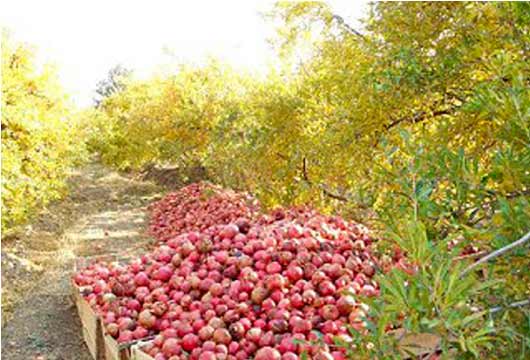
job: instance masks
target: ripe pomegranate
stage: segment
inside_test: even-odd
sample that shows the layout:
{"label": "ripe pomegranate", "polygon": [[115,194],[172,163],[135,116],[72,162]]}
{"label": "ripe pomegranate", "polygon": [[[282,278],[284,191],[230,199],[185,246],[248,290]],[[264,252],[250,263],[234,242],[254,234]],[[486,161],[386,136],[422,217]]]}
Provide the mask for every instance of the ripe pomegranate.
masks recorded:
{"label": "ripe pomegranate", "polygon": [[[194,334],[186,334],[182,339],[182,343],[181,345],[184,350],[189,352],[198,347],[200,341],[198,337]],[[167,339],[170,340],[172,339]]]}
{"label": "ripe pomegranate", "polygon": [[256,360],[281,360],[281,355],[279,351],[274,348],[267,346],[258,350],[254,358]]}

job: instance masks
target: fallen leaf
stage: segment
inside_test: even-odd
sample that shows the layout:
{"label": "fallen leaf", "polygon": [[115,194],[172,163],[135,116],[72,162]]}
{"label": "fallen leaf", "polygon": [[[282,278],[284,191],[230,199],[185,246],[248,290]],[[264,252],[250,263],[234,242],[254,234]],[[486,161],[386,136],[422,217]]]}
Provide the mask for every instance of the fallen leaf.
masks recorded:
{"label": "fallen leaf", "polygon": [[434,334],[428,333],[408,333],[403,329],[398,329],[392,332],[398,341],[398,348],[402,355],[415,356],[430,354],[435,352],[439,349],[441,341],[440,337]]}

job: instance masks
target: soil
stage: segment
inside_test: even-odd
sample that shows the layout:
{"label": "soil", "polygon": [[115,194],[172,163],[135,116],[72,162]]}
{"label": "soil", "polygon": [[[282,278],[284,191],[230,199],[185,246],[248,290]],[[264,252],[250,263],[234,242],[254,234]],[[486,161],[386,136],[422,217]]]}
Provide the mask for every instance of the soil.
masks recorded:
{"label": "soil", "polygon": [[70,298],[71,290],[69,280],[75,264],[106,255],[112,255],[119,259],[131,257],[153,246],[153,240],[146,234],[147,216],[147,205],[160,197],[165,190],[152,182],[117,173],[101,165],[94,163],[76,171],[69,180],[70,193],[64,200],[52,204],[20,233],[2,241],[2,358],[8,360],[29,359],[49,360],[92,359],[82,339],[80,323],[75,306]]}

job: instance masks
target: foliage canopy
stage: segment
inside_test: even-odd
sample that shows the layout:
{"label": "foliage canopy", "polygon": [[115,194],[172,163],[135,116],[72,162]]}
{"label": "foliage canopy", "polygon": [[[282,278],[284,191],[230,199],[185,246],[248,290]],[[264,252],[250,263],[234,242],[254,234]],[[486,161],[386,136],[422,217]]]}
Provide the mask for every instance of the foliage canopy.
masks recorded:
{"label": "foliage canopy", "polygon": [[25,45],[14,42],[7,32],[2,32],[2,117],[1,121],[2,133],[2,231],[13,229],[17,225],[25,222],[34,211],[45,205],[51,200],[59,198],[65,190],[65,178],[73,165],[84,156],[84,140],[79,138],[80,124],[74,120],[74,110],[59,82],[53,67],[45,66],[40,70],[35,62],[32,49]]}

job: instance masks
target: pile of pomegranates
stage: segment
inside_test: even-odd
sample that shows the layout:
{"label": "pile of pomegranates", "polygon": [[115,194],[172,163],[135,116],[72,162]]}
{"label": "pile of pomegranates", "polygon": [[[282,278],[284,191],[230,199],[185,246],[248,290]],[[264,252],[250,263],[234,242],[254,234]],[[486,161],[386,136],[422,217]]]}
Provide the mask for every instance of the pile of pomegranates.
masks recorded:
{"label": "pile of pomegranates", "polygon": [[[157,360],[198,359],[299,359],[303,352],[315,359],[344,359],[344,351],[333,346],[335,337],[344,342],[351,341],[349,327],[362,331],[367,308],[359,300],[359,296],[377,296],[379,287],[372,278],[375,272],[375,260],[370,251],[371,239],[365,227],[336,216],[326,216],[307,208],[277,210],[268,215],[255,216],[255,208],[245,208],[241,198],[235,198],[236,205],[228,206],[230,200],[216,194],[205,199],[198,195],[203,189],[199,186],[189,186],[183,190],[190,193],[191,201],[180,193],[173,195],[178,200],[165,199],[155,205],[153,212],[156,219],[172,219],[156,229],[157,236],[165,241],[151,252],[125,265],[96,263],[77,273],[74,278],[87,300],[101,317],[107,333],[124,342],[155,335],[154,340],[143,349]],[[191,218],[181,223],[176,219],[187,211],[202,222],[194,227]],[[213,215],[204,214],[212,209]],[[196,230],[179,232],[190,228]]]}
{"label": "pile of pomegranates", "polygon": [[227,224],[240,217],[252,218],[258,214],[259,206],[257,200],[247,194],[234,192],[206,182],[202,182],[189,185],[167,195],[162,199],[154,203],[150,206],[151,213],[150,232],[154,237],[162,241],[166,241],[176,235],[186,232],[203,230],[213,225]]}

